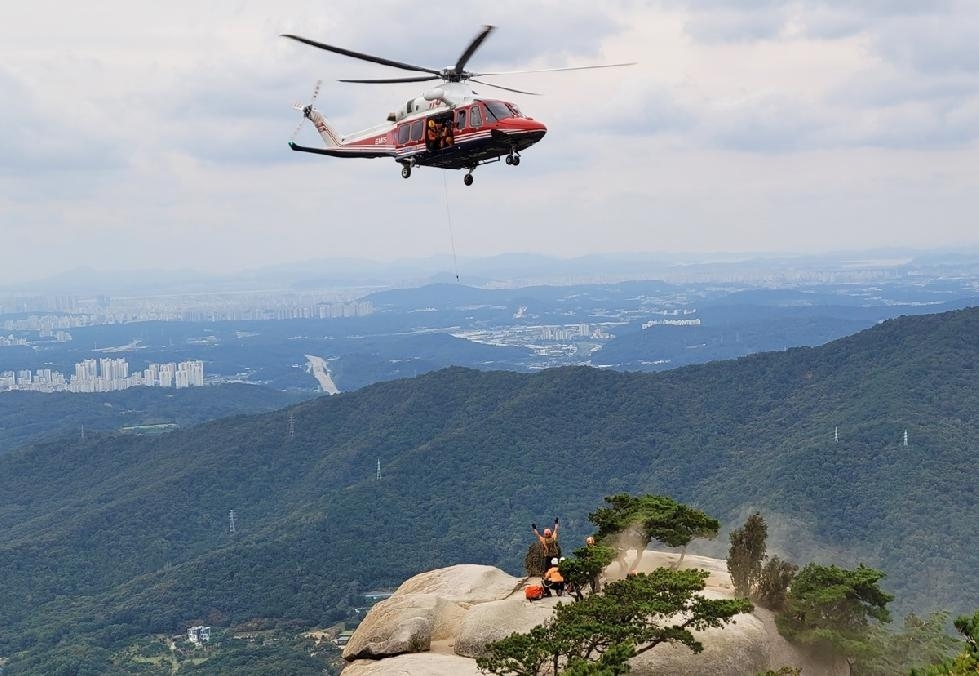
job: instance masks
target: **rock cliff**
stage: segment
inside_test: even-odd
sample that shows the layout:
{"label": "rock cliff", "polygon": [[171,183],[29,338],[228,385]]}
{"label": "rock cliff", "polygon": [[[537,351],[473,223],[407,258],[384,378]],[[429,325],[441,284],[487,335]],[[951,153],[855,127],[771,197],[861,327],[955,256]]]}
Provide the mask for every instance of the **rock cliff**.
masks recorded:
{"label": "rock cliff", "polygon": [[[489,643],[515,632],[525,632],[549,619],[557,602],[571,600],[553,597],[531,602],[524,599],[523,588],[536,579],[516,578],[490,566],[462,564],[417,575],[401,585],[394,595],[373,607],[345,647],[343,658],[349,662],[342,676],[450,676],[474,676],[480,673],[473,658]],[[802,667],[804,676],[843,676],[849,672],[845,663],[816,662],[779,636],[771,613],[758,607],[752,614],[738,616],[735,622],[722,629],[712,629],[696,634],[705,647],[699,655],[682,646],[663,645],[633,659],[631,673],[636,675],[669,674],[676,676],[752,676],[760,671],[788,666]],[[664,565],[704,569],[710,573],[704,595],[713,598],[732,598],[732,588],[725,561],[698,556],[681,557],[669,552],[646,551],[637,569],[643,573]],[[614,563],[605,573],[612,580],[621,574]]]}

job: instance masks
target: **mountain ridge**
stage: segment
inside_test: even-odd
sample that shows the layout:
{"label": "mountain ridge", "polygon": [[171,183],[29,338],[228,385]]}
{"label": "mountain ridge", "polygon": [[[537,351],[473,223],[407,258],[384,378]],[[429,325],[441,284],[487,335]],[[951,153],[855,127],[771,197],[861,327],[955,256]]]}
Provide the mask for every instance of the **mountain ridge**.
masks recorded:
{"label": "mountain ridge", "polygon": [[[30,648],[14,635],[33,636],[34,651],[52,650],[67,622],[93,627],[85,634],[107,646],[134,634],[170,631],[185,623],[209,617],[231,624],[256,616],[294,618],[317,624],[343,619],[367,588],[396,584],[413,574],[466,560],[518,572],[531,522],[559,515],[570,548],[590,531],[585,515],[606,495],[622,491],[664,493],[709,512],[733,528],[748,510],[760,509],[772,526],[769,549],[794,559],[849,564],[858,560],[884,568],[900,608],[970,610],[979,600],[963,590],[979,590],[979,540],[968,525],[979,521],[972,478],[962,471],[979,447],[979,432],[968,422],[979,417],[979,308],[897,319],[832,343],[647,374],[568,366],[533,374],[450,369],[302,403],[284,411],[219,420],[154,438],[101,437],[81,443],[48,442],[0,458],[0,573],[7,583],[0,594],[1,655]],[[240,532],[227,534],[227,513],[235,509]],[[902,446],[902,430],[909,429],[910,446]]]}

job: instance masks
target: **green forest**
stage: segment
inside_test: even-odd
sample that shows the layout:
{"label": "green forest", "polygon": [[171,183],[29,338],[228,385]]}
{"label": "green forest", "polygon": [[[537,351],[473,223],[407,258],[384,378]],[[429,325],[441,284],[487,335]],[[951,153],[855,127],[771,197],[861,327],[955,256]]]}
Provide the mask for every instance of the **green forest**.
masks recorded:
{"label": "green forest", "polygon": [[[755,510],[764,513],[769,526],[768,551],[794,561],[856,566],[859,562],[887,572],[881,586],[894,597],[892,611],[971,613],[979,606],[979,506],[973,469],[979,440],[979,309],[901,318],[820,347],[793,349],[649,375],[571,366],[532,374],[449,369],[255,415],[222,419],[150,438],[102,432],[43,441],[0,455],[0,653],[6,674],[31,673],[71,647],[95,655],[120,650],[142,635],[178,633],[197,623],[231,627],[254,618],[280,618],[313,627],[355,618],[366,590],[394,586],[420,571],[458,563],[488,563],[519,575],[529,539],[527,524],[561,515],[562,537],[576,545],[592,530],[586,515],[607,495],[623,492],[666,494],[719,518],[722,533],[703,551],[724,557],[727,532]],[[229,510],[237,514],[236,533],[229,533]]]}
{"label": "green forest", "polygon": [[312,397],[314,393],[282,392],[268,387],[237,383],[173,390],[167,388],[139,387],[119,391],[79,396],[75,393],[5,392],[0,397],[0,454],[26,444],[63,437],[81,438],[83,428],[88,431],[118,431],[127,427],[169,424],[185,427],[232,415],[272,411]]}

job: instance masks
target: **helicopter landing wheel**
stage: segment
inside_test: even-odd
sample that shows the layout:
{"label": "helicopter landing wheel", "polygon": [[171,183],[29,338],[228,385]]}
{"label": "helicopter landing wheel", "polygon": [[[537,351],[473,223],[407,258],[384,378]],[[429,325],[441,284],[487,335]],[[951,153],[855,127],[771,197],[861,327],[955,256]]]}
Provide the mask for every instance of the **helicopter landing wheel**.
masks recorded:
{"label": "helicopter landing wheel", "polygon": [[512,155],[508,155],[505,159],[505,163],[508,165],[512,165],[514,160],[514,156]]}
{"label": "helicopter landing wheel", "polygon": [[520,156],[518,155],[513,155],[510,162],[513,166],[518,166],[520,163]]}
{"label": "helicopter landing wheel", "polygon": [[408,179],[411,175],[411,168],[409,165],[405,164],[402,168],[401,174],[404,179]]}
{"label": "helicopter landing wheel", "polygon": [[464,177],[464,183],[467,187],[468,186],[472,185],[474,178],[472,174],[471,173],[467,173]]}

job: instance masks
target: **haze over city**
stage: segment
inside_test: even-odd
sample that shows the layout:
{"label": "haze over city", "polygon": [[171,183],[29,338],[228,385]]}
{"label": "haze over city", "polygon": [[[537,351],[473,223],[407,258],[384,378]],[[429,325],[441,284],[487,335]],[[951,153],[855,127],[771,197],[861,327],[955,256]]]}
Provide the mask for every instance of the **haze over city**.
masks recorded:
{"label": "haze over city", "polygon": [[[795,2],[698,3],[667,0],[644,3],[528,2],[466,3],[433,17],[409,2],[338,3],[176,2],[155,6],[106,0],[95,7],[49,2],[5,5],[0,23],[0,252],[0,284],[17,284],[85,266],[100,270],[189,269],[220,273],[333,255],[382,260],[443,255],[480,256],[519,251],[567,257],[606,252],[814,252],[896,246],[924,249],[975,248],[979,117],[979,19],[971,3]],[[418,85],[362,86],[337,83],[338,78],[389,76],[390,70],[316,50],[278,37],[287,32],[440,69],[452,61],[484,23],[498,27],[471,64],[484,71],[639,61],[632,69],[497,77],[492,82],[542,93],[541,97],[505,93],[550,130],[519,167],[480,167],[474,187],[464,188],[460,173],[421,169],[406,181],[389,159],[356,162],[294,154],[285,146],[300,118],[290,105],[308,100],[316,79],[325,82],[317,105],[342,133],[371,126],[421,89]],[[299,138],[316,142],[308,127]]]}

